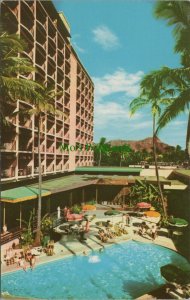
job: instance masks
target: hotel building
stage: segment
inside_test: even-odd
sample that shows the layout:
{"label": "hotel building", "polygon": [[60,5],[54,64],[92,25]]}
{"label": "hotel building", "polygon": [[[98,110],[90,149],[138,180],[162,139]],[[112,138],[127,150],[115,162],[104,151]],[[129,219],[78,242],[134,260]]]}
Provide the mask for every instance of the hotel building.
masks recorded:
{"label": "hotel building", "polygon": [[[23,40],[25,40],[27,47],[21,55],[31,61],[36,70],[26,77],[42,83],[46,83],[58,92],[62,92],[60,96],[57,96],[54,103],[56,108],[64,112],[67,116],[61,116],[45,115],[43,118],[41,132],[41,149],[42,171],[43,175],[49,175],[74,171],[77,166],[93,166],[93,151],[88,150],[76,151],[60,151],[60,145],[75,145],[79,144],[84,146],[93,142],[93,121],[94,99],[94,88],[92,80],[83,66],[71,44],[70,27],[63,14],[56,11],[52,1],[32,1],[16,0],[14,1],[1,1],[1,16],[7,21],[8,27],[10,33],[18,33]],[[8,180],[18,180],[28,177],[35,177],[38,173],[38,149],[37,144],[38,140],[37,119],[35,115],[29,118],[21,114],[14,116],[10,115],[17,110],[21,111],[31,107],[28,103],[19,100],[15,103],[7,104],[5,108],[7,116],[12,125],[2,129],[1,166],[1,179],[5,181]]]}

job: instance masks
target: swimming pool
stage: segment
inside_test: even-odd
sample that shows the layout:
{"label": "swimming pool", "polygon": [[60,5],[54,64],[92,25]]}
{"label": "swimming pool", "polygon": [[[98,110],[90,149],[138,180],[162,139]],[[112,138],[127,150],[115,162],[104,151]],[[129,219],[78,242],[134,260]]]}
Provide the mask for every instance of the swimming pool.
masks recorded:
{"label": "swimming pool", "polygon": [[125,243],[114,245],[106,249],[101,253],[95,252],[88,256],[80,256],[72,257],[37,266],[33,271],[27,270],[26,274],[23,270],[12,273],[3,275],[1,281],[1,288],[2,292],[7,292],[12,295],[34,298],[47,299],[92,300],[121,299],[133,299],[156,288],[165,283],[164,279],[160,276],[160,267],[166,264],[171,263],[181,266],[185,266],[190,269],[190,266],[184,257],[166,248],[150,244],[129,241]]}

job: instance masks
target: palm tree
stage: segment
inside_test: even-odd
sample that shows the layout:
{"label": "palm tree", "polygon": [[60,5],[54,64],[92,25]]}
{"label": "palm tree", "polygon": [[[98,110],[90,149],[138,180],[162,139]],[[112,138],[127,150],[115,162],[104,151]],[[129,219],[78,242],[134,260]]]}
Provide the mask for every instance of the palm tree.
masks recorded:
{"label": "palm tree", "polygon": [[[190,57],[190,17],[189,19],[190,11],[190,2],[188,1],[157,1],[155,5],[154,12],[155,17],[159,19],[163,19],[167,21],[168,26],[173,26],[173,34],[175,38],[176,42],[174,50],[182,55],[182,60],[188,57]],[[190,64],[190,62],[187,63]]]}
{"label": "palm tree", "polygon": [[6,124],[6,117],[5,108],[8,103],[15,102],[19,99],[28,102],[33,100],[37,97],[37,93],[36,89],[40,90],[40,86],[35,82],[31,80],[20,78],[17,76],[22,75],[26,75],[27,73],[31,73],[34,69],[30,62],[25,58],[20,57],[17,55],[24,50],[25,44],[20,39],[17,35],[10,35],[2,31],[0,27],[0,89],[1,93],[0,100],[0,116],[2,121]]}
{"label": "palm tree", "polygon": [[189,105],[190,99],[190,68],[186,68],[182,67],[182,68],[171,69],[167,67],[164,67],[159,70],[151,72],[149,75],[150,82],[156,82],[160,85],[160,89],[164,92],[165,99],[170,102],[163,112],[158,121],[158,125],[157,132],[168,124],[172,120],[182,113],[186,111],[188,112],[188,122],[186,136],[186,153],[190,162],[190,109]]}
{"label": "palm tree", "polygon": [[56,109],[54,104],[55,100],[55,99],[58,95],[62,94],[62,92],[56,93],[54,88],[50,87],[45,87],[38,92],[38,97],[31,103],[35,106],[34,107],[25,111],[24,113],[29,115],[33,115],[34,114],[37,119],[38,135],[38,174],[39,172],[38,179],[38,187],[39,191],[38,196],[38,200],[37,221],[37,227],[35,239],[35,245],[39,247],[41,240],[41,214],[42,186],[42,176],[41,157],[40,140],[41,136],[42,126],[42,121],[43,117],[47,114],[55,115],[59,115],[63,116],[65,114],[64,113]]}
{"label": "palm tree", "polygon": [[102,150],[105,150],[103,149],[106,143],[106,138],[105,137],[101,137],[99,143],[98,142],[99,155],[98,166],[101,166],[102,154]]}
{"label": "palm tree", "polygon": [[159,123],[159,129],[163,128],[170,121],[186,110],[187,110],[188,114],[188,121],[186,137],[186,152],[188,156],[189,164],[190,162],[190,110],[189,106],[190,96],[190,49],[190,1],[157,1],[154,11],[156,18],[162,19],[166,20],[168,25],[173,27],[173,32],[175,39],[175,52],[180,53],[181,57],[181,62],[183,67],[172,69],[166,67],[154,72],[152,75],[152,79],[154,76],[154,80],[159,80],[162,85],[165,85],[165,89],[170,86],[169,92],[170,96],[172,91],[171,105],[168,106],[160,118]]}
{"label": "palm tree", "polygon": [[167,216],[165,201],[163,194],[159,176],[157,158],[157,151],[156,146],[157,138],[156,134],[157,130],[157,120],[161,113],[161,105],[165,105],[168,104],[168,100],[162,99],[162,95],[160,93],[160,88],[158,84],[154,82],[150,81],[150,76],[149,74],[145,76],[141,82],[141,92],[139,97],[132,100],[130,104],[130,108],[131,114],[132,115],[138,110],[145,106],[151,106],[152,117],[153,123],[152,132],[153,150],[153,154],[155,165],[155,169],[158,187],[162,204],[163,210],[164,215]]}

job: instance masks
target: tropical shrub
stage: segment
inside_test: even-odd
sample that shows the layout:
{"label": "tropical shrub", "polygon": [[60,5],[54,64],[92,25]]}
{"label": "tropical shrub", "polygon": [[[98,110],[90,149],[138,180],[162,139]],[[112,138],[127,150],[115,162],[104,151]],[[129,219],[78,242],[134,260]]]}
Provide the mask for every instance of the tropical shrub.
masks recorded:
{"label": "tropical shrub", "polygon": [[81,206],[76,204],[77,205],[72,206],[71,211],[71,212],[75,214],[79,214],[82,210]]}
{"label": "tropical shrub", "polygon": [[[161,213],[163,212],[162,205],[160,197],[160,195],[158,187],[150,183],[141,181],[142,180],[136,180],[136,183],[131,188],[129,195],[130,204],[134,206],[135,205],[139,202],[146,202],[151,204],[155,209]],[[166,202],[166,195],[164,195],[165,200]]]}
{"label": "tropical shrub", "polygon": [[[35,213],[31,212],[30,215],[29,221],[21,220],[21,221],[24,225],[23,231],[21,235],[21,241],[20,241],[22,246],[25,246],[32,245],[34,240],[33,235],[32,223],[34,214]],[[20,221],[20,219],[17,220]]]}
{"label": "tropical shrub", "polygon": [[47,214],[42,218],[41,225],[41,231],[43,236],[45,235],[49,235],[52,229],[53,225],[53,218]]}

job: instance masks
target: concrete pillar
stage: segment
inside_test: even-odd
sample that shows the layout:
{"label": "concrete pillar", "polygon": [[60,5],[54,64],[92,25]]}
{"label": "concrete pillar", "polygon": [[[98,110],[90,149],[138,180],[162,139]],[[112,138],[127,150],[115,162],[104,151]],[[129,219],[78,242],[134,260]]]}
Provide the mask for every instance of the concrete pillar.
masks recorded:
{"label": "concrete pillar", "polygon": [[98,187],[96,185],[96,203],[98,203]]}

